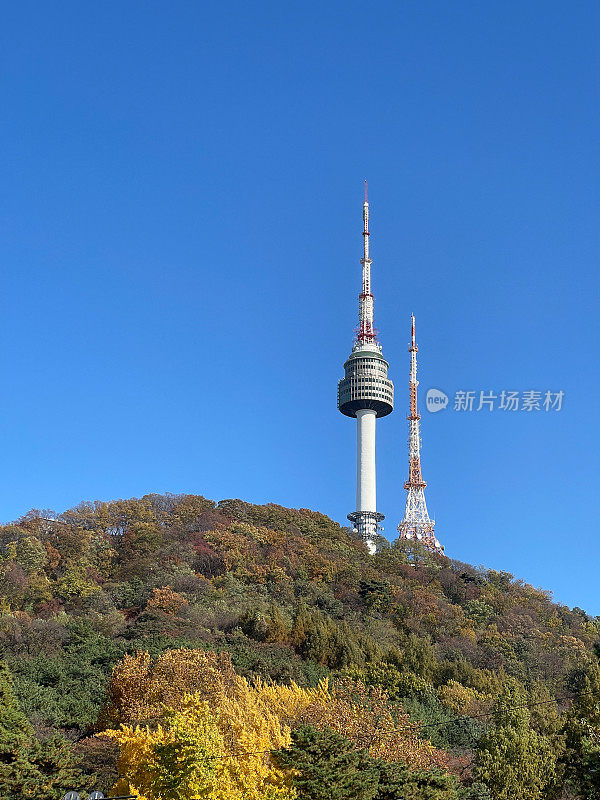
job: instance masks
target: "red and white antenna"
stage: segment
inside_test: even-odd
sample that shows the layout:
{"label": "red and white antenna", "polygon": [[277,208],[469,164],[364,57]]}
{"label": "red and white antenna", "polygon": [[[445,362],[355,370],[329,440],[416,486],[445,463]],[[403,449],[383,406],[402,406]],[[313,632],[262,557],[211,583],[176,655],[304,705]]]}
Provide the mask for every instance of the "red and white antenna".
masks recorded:
{"label": "red and white antenna", "polygon": [[359,296],[359,324],[356,338],[359,345],[373,344],[377,341],[374,326],[374,300],[371,291],[371,268],[372,260],[369,255],[369,216],[368,187],[366,179],[365,184],[363,211],[363,256],[360,261],[362,265],[362,290]]}
{"label": "red and white antenna", "polygon": [[415,335],[415,318],[413,313],[411,317],[411,343],[409,350],[411,356],[409,386],[409,413],[407,417],[409,424],[409,476],[403,487],[407,490],[407,496],[404,516],[398,527],[400,538],[419,541],[425,546],[432,550],[439,552],[444,551],[434,533],[435,521],[430,519],[427,509],[424,492],[427,483],[422,479],[420,457],[421,442],[420,431],[420,422],[421,416],[418,412],[417,393],[418,384],[417,373],[417,356],[418,348]]}

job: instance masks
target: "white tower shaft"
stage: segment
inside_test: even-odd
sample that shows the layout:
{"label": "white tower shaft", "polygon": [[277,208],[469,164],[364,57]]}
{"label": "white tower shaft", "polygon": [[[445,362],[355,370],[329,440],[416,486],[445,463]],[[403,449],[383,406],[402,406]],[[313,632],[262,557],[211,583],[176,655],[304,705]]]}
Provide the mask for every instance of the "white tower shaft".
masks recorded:
{"label": "white tower shaft", "polygon": [[376,476],[375,453],[376,429],[376,411],[368,409],[363,409],[356,412],[357,422],[357,496],[356,507],[357,511],[364,511],[376,513]]}

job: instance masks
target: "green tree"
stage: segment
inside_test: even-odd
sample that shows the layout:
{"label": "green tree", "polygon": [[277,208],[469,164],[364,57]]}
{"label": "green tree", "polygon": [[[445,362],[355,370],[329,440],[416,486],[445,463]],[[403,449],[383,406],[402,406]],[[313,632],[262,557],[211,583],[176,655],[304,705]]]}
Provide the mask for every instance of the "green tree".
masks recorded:
{"label": "green tree", "polygon": [[466,800],[491,800],[491,796],[488,787],[484,783],[480,782],[474,782],[469,788],[468,793],[466,796]]}
{"label": "green tree", "polygon": [[439,770],[429,771],[409,768],[404,762],[389,762],[369,756],[365,750],[356,749],[347,738],[327,728],[319,730],[309,725],[298,727],[292,734],[292,743],[290,749],[274,751],[273,760],[278,767],[292,771],[291,783],[303,800],[401,800],[458,800],[456,778]]}
{"label": "green tree", "polygon": [[0,661],[0,797],[4,800],[22,800],[30,797],[36,800],[53,800],[78,783],[81,773],[75,764],[69,746],[66,741],[57,736],[43,742],[37,742],[32,728],[20,708],[14,695],[11,675],[5,663]]}
{"label": "green tree", "polygon": [[21,539],[18,543],[16,549],[16,561],[25,571],[29,576],[38,572],[45,566],[47,559],[47,555],[46,550],[38,538],[34,536],[28,536]]}
{"label": "green tree", "polygon": [[571,687],[576,694],[572,706],[566,716],[563,732],[565,739],[565,752],[561,762],[566,780],[579,795],[587,800],[599,800],[600,796],[600,666],[595,663],[592,667],[578,671],[571,676]]}
{"label": "green tree", "polygon": [[458,796],[456,778],[439,770],[433,771],[416,770],[410,769],[402,762],[389,763],[381,760],[376,762],[379,775],[378,787],[374,800],[418,800],[457,800]]}
{"label": "green tree", "polygon": [[31,759],[34,736],[32,728],[19,706],[13,692],[12,678],[5,662],[0,662],[0,796],[5,800],[20,800],[20,798],[32,796],[34,790],[39,781],[39,774]]}
{"label": "green tree", "polygon": [[541,800],[548,796],[548,791],[555,781],[556,760],[550,739],[531,729],[530,713],[526,705],[526,695],[515,679],[509,679],[504,691],[495,702],[492,714],[492,728],[481,737],[476,754],[475,777],[487,784],[494,800]]}
{"label": "green tree", "polygon": [[274,602],[270,605],[268,624],[268,642],[285,643],[288,638],[288,625],[284,617],[278,604]]}
{"label": "green tree", "polygon": [[36,787],[33,796],[34,800],[55,800],[74,787],[83,787],[91,780],[94,784],[94,776],[84,778],[81,770],[74,757],[70,744],[59,735],[54,735],[50,739],[39,742],[34,741],[31,751],[31,759],[37,772],[35,779]]}
{"label": "green tree", "polygon": [[436,662],[434,650],[431,644],[429,637],[420,638],[413,634],[409,634],[406,641],[400,667],[403,672],[411,672],[427,680],[431,680],[436,668]]}
{"label": "green tree", "polygon": [[292,734],[292,742],[290,748],[273,751],[273,760],[277,767],[294,772],[290,782],[303,800],[346,800],[351,797],[355,800],[371,800],[376,794],[379,778],[376,762],[364,751],[355,749],[351,742],[343,736],[329,729],[318,730],[309,724],[297,728]]}
{"label": "green tree", "polygon": [[383,611],[388,608],[392,597],[391,588],[390,584],[388,580],[369,580],[365,581],[361,581],[358,594],[369,610]]}

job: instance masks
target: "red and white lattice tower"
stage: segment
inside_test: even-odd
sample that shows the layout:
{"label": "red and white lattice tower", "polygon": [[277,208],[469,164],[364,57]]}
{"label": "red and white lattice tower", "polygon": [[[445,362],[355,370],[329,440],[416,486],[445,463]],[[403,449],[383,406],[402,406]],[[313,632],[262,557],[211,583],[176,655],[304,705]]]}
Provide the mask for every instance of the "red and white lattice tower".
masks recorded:
{"label": "red and white lattice tower", "polygon": [[420,417],[417,404],[417,357],[418,347],[415,340],[415,316],[411,315],[411,345],[409,349],[411,356],[410,379],[410,412],[407,418],[409,422],[409,476],[403,487],[407,490],[407,496],[404,516],[398,527],[400,538],[417,541],[433,551],[442,552],[443,548],[438,541],[434,533],[435,521],[429,518],[424,493],[426,482],[422,479],[420,459],[421,440],[420,431]]}

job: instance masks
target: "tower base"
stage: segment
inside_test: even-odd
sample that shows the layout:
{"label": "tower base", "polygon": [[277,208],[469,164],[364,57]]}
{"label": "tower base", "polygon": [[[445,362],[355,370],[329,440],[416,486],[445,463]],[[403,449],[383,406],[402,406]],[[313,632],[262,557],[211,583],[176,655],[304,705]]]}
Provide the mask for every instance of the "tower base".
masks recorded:
{"label": "tower base", "polygon": [[429,550],[442,554],[445,548],[440,544],[435,535],[433,525],[423,525],[407,523],[402,522],[398,527],[399,538],[411,541],[417,541]]}
{"label": "tower base", "polygon": [[360,536],[367,546],[370,554],[374,554],[376,550],[375,540],[378,534],[379,528],[379,523],[386,517],[379,512],[367,511],[354,511],[346,517],[353,523],[354,529]]}

